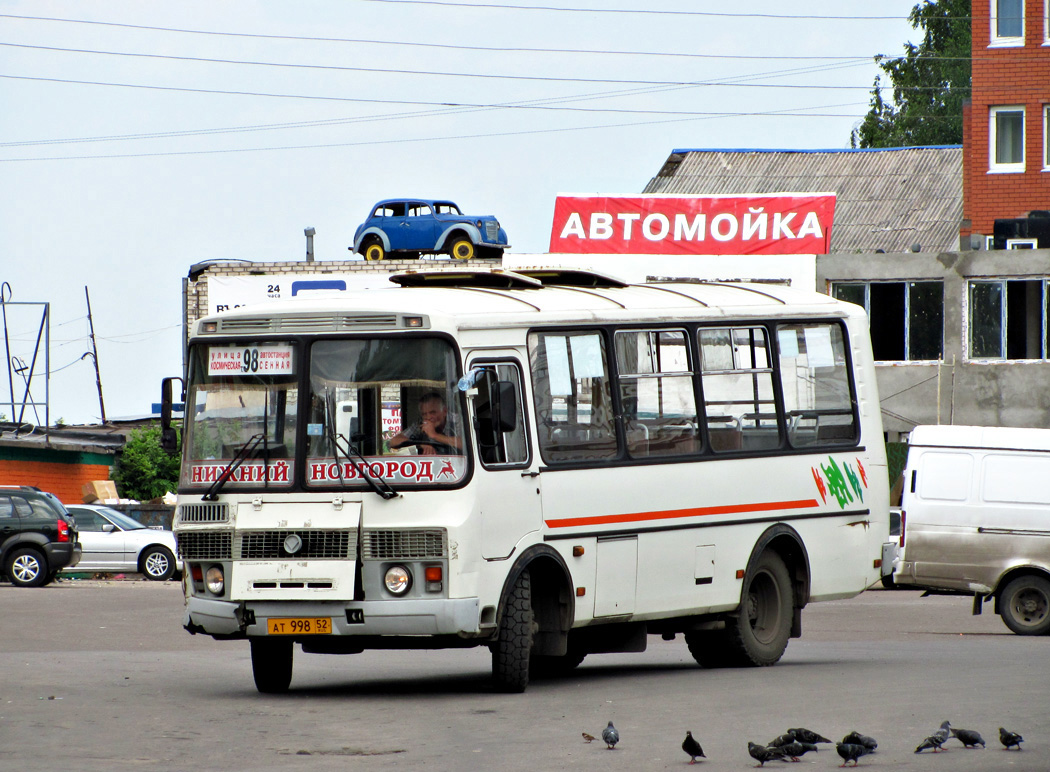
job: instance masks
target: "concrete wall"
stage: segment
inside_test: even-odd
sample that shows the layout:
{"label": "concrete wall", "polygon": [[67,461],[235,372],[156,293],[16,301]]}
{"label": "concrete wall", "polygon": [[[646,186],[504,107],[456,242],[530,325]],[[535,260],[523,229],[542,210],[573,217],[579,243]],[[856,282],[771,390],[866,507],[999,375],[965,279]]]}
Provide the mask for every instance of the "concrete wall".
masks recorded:
{"label": "concrete wall", "polygon": [[1050,277],[1050,250],[1034,250],[972,251],[936,254],[926,253],[859,255],[834,254],[817,257],[817,290],[829,293],[831,281],[883,281],[942,280],[944,284],[944,320],[943,359],[939,362],[896,362],[876,365],[885,429],[892,434],[909,431],[916,424],[964,424],[1023,427],[1050,427],[1050,360],[976,360],[968,357],[967,290],[970,279],[998,278],[1036,280]]}

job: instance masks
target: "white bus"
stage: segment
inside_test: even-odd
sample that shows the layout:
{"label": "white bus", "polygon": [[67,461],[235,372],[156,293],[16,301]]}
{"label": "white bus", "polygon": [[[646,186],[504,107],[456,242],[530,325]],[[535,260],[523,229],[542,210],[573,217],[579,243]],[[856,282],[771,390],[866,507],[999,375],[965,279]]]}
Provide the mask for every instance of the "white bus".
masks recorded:
{"label": "white bus", "polygon": [[[343,654],[371,649],[489,647],[496,688],[522,692],[533,675],[571,670],[590,653],[644,651],[648,635],[682,636],[700,666],[772,665],[801,631],[801,611],[809,602],[852,597],[879,580],[889,496],[879,402],[864,310],[817,293],[764,285],[670,282],[631,285],[592,272],[564,269],[524,271],[411,272],[392,277],[392,288],[243,307],[196,322],[190,335],[179,499],[174,528],[185,573],[187,631],[249,641],[256,688],[269,694],[289,689],[296,644],[305,652]],[[165,415],[170,410],[171,378],[165,388]]]}

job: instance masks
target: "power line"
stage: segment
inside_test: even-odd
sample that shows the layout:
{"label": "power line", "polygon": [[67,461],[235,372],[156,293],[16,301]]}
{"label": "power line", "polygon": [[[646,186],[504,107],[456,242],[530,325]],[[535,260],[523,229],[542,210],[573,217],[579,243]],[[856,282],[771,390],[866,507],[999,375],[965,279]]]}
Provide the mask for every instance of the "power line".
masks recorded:
{"label": "power line", "polygon": [[[590,49],[467,45],[461,44],[312,36],[285,35],[206,30],[148,25],[138,25],[118,22],[4,14],[0,14],[0,18],[105,26],[146,31],[158,31],[193,35],[231,37],[301,42],[344,43],[364,45],[414,47],[492,53],[545,53],[583,55],[685,58],[711,60],[768,60],[853,61],[858,59],[857,55],[843,56],[743,54],[739,55],[684,52]],[[923,60],[935,58],[945,61],[968,60],[971,57],[944,57],[922,56]],[[904,55],[876,55],[888,60],[901,59]],[[875,57],[865,57],[865,61]]]}
{"label": "power line", "polygon": [[[809,14],[768,14],[764,13],[701,11],[674,11],[668,10],[562,7],[548,6],[528,6],[488,3],[473,3],[451,2],[447,0],[359,0],[365,2],[405,5],[425,5],[476,9],[480,8],[489,9],[523,11],[566,12],[596,14],[623,14],[733,18],[752,19],[758,18],[786,20],[837,20],[880,21],[905,21],[908,17],[896,16],[823,15]],[[971,18],[969,17],[949,17],[953,18]]]}
{"label": "power line", "polygon": [[701,118],[695,117],[648,121],[628,122],[600,125],[540,129],[445,136],[441,137],[431,136],[398,139],[298,145],[187,151],[164,151],[137,153],[21,158],[0,158],[0,163],[69,160],[87,160],[206,155],[310,149],[321,149],[342,147],[379,146],[422,142],[447,141],[561,133],[658,125],[709,119],[716,117],[803,117],[777,111],[735,112]]}
{"label": "power line", "polygon": [[[672,85],[681,86],[722,85],[718,81],[660,80],[568,77],[553,76],[501,74],[488,72],[482,73],[350,66],[256,61],[134,52],[123,52],[0,42],[0,46],[58,52],[195,62],[201,63],[224,64],[347,72],[361,72],[378,74],[413,75],[441,77],[473,78],[555,83],[606,83],[622,85]],[[776,88],[821,88],[843,90],[871,89],[871,85],[857,86],[776,84]],[[839,66],[856,66],[870,63],[867,58],[854,60]],[[805,68],[811,72],[821,72],[823,68]],[[772,77],[769,75],[754,75],[749,77]]]}
{"label": "power line", "polygon": [[[612,113],[628,115],[660,115],[690,117],[720,117],[727,114],[723,111],[698,111],[642,110],[615,108],[588,108],[565,106],[519,104],[476,104],[462,103],[454,106],[461,109],[451,109],[444,111],[424,111],[393,113],[368,116],[285,123],[225,127],[133,134],[18,141],[0,143],[0,147],[26,147],[46,145],[77,144],[94,142],[129,141],[272,131],[301,128],[313,128],[421,117],[438,117],[471,110],[525,109],[590,113]],[[834,118],[853,117],[856,113],[800,112],[827,109],[864,107],[856,102],[805,108],[797,108],[798,112],[777,112],[777,116],[792,117],[823,117]],[[420,103],[437,105],[442,103]]]}

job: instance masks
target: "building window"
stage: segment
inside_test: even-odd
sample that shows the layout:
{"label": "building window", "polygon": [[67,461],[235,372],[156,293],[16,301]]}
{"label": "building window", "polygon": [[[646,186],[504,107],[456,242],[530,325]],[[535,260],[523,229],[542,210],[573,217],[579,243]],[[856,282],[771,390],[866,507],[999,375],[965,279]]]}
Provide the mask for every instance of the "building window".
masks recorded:
{"label": "building window", "polygon": [[[1044,106],[1043,111],[1043,146],[1044,150],[1043,163],[1043,167],[1044,171],[1050,170],[1050,106]],[[1046,23],[1046,28],[1050,33],[1050,17],[1048,17]],[[1047,0],[1047,5],[1050,9],[1050,0]],[[1047,40],[1048,44],[1050,44],[1050,40]]]}
{"label": "building window", "polygon": [[1047,296],[1045,279],[1033,280],[1012,280],[1000,279],[971,281],[969,288],[969,358],[974,359],[1047,359],[1046,338]]}
{"label": "building window", "polygon": [[863,306],[868,314],[873,353],[876,361],[923,361],[938,360],[942,357],[944,301],[943,303],[943,281],[916,281],[912,282],[832,282],[832,295],[837,299]]}
{"label": "building window", "polygon": [[1023,107],[994,107],[990,109],[990,170],[996,172],[1023,172],[1025,164],[1024,151],[1024,123],[1025,113]]}
{"label": "building window", "polygon": [[1024,44],[1024,0],[991,0],[991,45],[1009,45],[1016,46]]}

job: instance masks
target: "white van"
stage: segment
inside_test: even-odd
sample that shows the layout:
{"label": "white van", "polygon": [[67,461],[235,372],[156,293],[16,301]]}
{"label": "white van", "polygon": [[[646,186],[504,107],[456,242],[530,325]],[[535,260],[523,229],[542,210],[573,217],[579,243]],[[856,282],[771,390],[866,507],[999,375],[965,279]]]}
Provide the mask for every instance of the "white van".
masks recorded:
{"label": "white van", "polygon": [[895,584],[974,594],[974,614],[980,613],[983,599],[994,599],[995,610],[1014,633],[1032,635],[1050,632],[1050,429],[961,426],[918,426],[911,432],[904,478],[900,551],[894,567]]}

